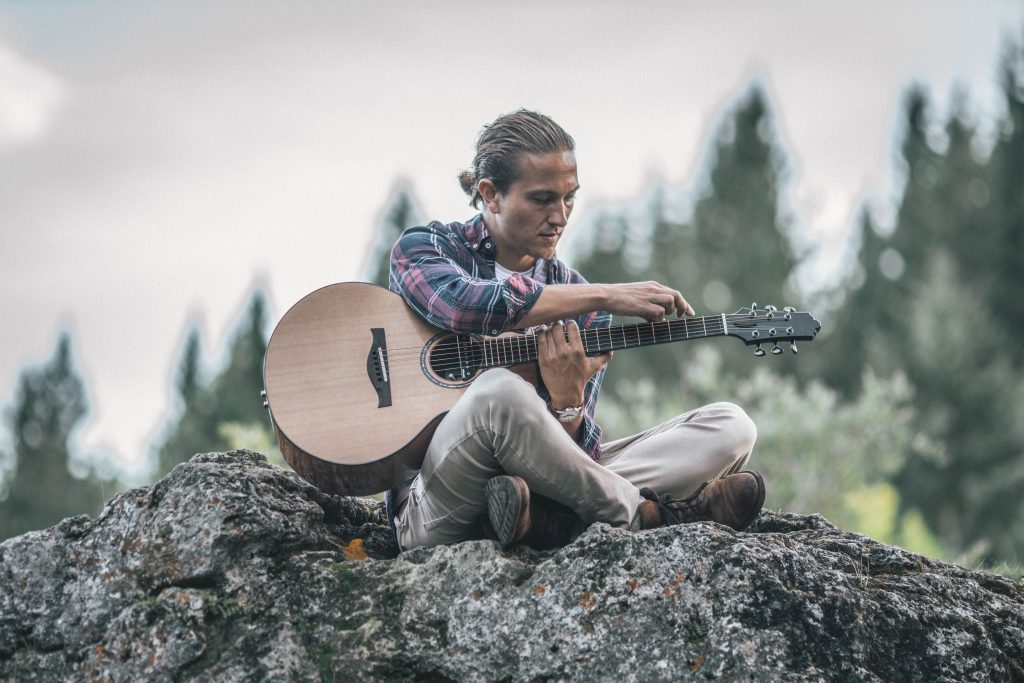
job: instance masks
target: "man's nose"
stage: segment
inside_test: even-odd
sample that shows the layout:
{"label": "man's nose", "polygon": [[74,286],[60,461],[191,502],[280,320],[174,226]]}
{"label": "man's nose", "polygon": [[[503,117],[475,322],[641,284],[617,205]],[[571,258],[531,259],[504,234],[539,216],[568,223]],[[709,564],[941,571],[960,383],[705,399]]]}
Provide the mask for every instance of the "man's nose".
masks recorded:
{"label": "man's nose", "polygon": [[571,211],[571,207],[567,206],[565,202],[559,202],[559,204],[553,207],[549,215],[548,221],[551,225],[563,227],[567,224],[568,215]]}

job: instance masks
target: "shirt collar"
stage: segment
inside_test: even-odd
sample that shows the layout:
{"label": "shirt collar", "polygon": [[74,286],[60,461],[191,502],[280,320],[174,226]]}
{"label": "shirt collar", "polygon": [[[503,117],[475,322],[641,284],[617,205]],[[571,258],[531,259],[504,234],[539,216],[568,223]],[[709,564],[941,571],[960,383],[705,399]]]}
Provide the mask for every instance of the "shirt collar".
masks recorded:
{"label": "shirt collar", "polygon": [[465,224],[464,237],[473,250],[479,252],[484,241],[489,238],[489,234],[482,216],[482,214],[477,214]]}
{"label": "shirt collar", "polygon": [[[475,252],[482,254],[492,262],[494,247],[481,212],[464,224],[464,236],[466,241]],[[550,271],[548,281],[552,283],[560,283],[565,282],[566,272],[562,263],[555,254],[552,258],[547,260]]]}

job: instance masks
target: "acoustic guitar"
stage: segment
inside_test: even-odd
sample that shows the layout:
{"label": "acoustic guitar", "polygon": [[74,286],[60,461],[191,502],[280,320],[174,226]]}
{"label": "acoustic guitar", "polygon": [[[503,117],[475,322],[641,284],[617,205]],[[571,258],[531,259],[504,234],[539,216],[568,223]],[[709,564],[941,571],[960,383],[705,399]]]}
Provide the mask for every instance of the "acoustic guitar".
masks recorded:
{"label": "acoustic guitar", "polygon": [[[537,342],[532,334],[510,333],[496,337],[451,333],[426,323],[395,293],[372,284],[350,282],[326,286],[302,298],[281,319],[270,339],[264,364],[265,400],[283,456],[300,476],[325,491],[341,495],[365,495],[383,491],[415,475],[438,424],[476,377],[489,368],[536,368]],[[585,330],[581,334],[586,353],[591,356],[617,350],[730,335],[756,347],[755,356],[765,356],[762,344],[771,345],[772,354],[783,353],[780,343],[804,340],[812,340],[821,326],[809,313],[771,307],[758,310],[756,304],[732,314],[692,317]]]}

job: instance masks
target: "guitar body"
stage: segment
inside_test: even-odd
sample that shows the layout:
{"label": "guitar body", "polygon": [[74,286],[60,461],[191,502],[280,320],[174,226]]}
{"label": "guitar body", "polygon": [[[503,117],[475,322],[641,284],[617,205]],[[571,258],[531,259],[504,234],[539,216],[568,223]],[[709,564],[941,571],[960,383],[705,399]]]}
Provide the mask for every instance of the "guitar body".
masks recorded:
{"label": "guitar body", "polygon": [[397,295],[381,287],[363,283],[343,283],[324,287],[304,297],[285,314],[270,339],[264,366],[265,389],[278,442],[285,459],[300,476],[327,492],[343,495],[366,495],[382,491],[415,475],[438,423],[464,392],[470,381],[452,382],[424,369],[431,340],[453,337],[421,320]]}

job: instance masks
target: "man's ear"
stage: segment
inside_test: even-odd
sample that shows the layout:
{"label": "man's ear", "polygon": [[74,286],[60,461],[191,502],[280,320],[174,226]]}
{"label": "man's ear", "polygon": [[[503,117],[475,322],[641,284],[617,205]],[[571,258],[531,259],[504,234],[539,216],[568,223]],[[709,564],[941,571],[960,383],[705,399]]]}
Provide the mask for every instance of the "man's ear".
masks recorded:
{"label": "man's ear", "polygon": [[486,178],[480,180],[477,186],[477,190],[486,207],[490,213],[496,214],[500,213],[500,205],[498,199],[500,195],[496,187],[491,179]]}

